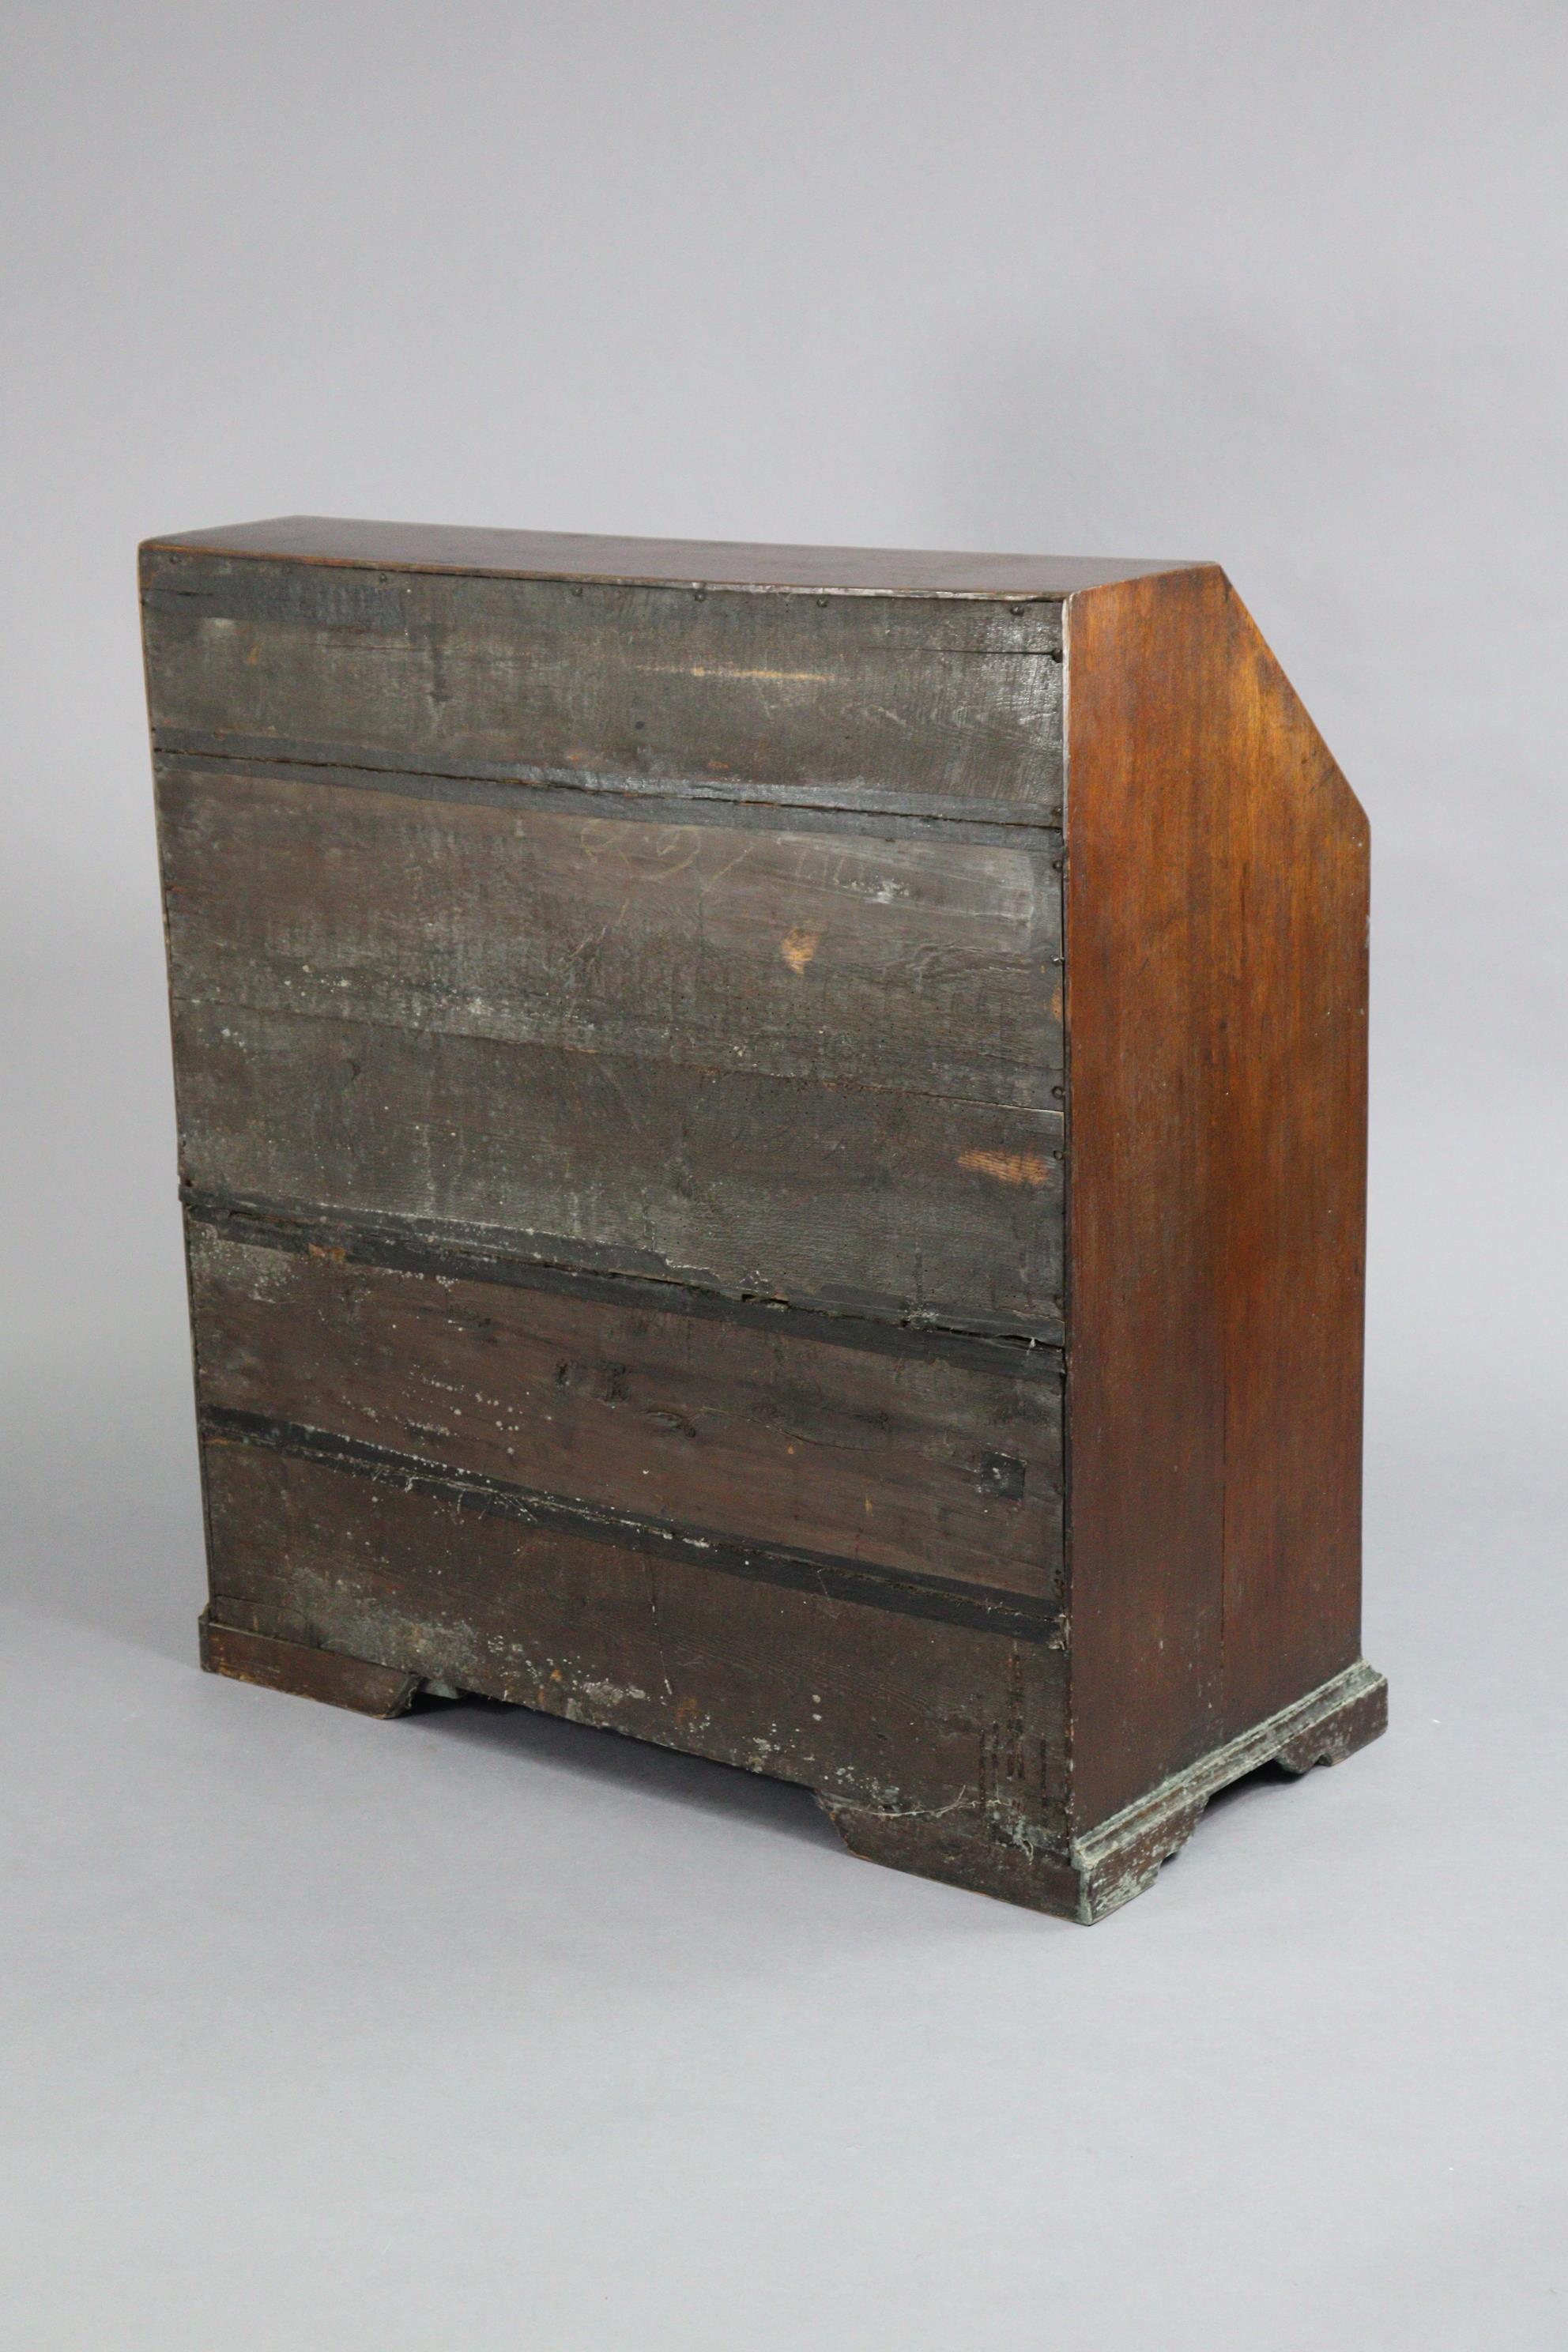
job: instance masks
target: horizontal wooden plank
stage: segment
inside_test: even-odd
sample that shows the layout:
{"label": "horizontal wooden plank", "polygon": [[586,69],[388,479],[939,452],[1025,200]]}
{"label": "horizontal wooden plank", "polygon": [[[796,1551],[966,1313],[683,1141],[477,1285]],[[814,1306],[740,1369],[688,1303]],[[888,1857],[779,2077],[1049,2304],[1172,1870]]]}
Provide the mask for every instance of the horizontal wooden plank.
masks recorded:
{"label": "horizontal wooden plank", "polygon": [[279,1640],[316,1643],[376,1664],[791,1780],[858,1803],[919,1811],[973,1801],[996,1823],[1060,1824],[1063,1812],[1061,1654],[1047,1645],[713,1572],[520,1523],[256,1446],[209,1436],[204,1449],[216,1621]]}
{"label": "horizontal wooden plank", "polygon": [[1040,1112],[781,1079],[322,1019],[175,1003],[174,1024],[183,1179],[204,1192],[304,1210],[359,1210],[494,1232],[531,1256],[738,1292],[1048,1338],[1060,1332],[1061,1118]]}
{"label": "horizontal wooden plank", "polygon": [[325,1255],[341,1263],[374,1265],[448,1279],[569,1294],[626,1309],[640,1307],[830,1345],[957,1364],[1013,1379],[1060,1380],[1065,1358],[1059,1340],[983,1333],[890,1311],[861,1312],[810,1306],[531,1256],[510,1236],[365,1212],[310,1212],[279,1204],[241,1203],[183,1184],[181,1199],[192,1219],[242,1244]]}
{"label": "horizontal wooden plank", "polygon": [[971,842],[1002,847],[1035,845],[1055,857],[1062,854],[1059,825],[1020,825],[1016,821],[805,803],[784,810],[766,800],[688,792],[679,781],[624,790],[598,790],[574,780],[521,782],[503,773],[437,773],[410,767],[357,765],[351,757],[305,760],[160,749],[153,751],[154,774],[178,767],[190,772],[323,784],[499,808],[515,814],[524,806],[582,819],[638,823],[664,822],[891,840],[933,835],[944,843]]}
{"label": "horizontal wooden plank", "polygon": [[552,806],[470,803],[161,761],[160,794],[173,988],[180,999],[676,1061],[1049,1108],[1061,1071],[1059,880],[1047,834],[984,843],[616,818]]}
{"label": "horizontal wooden plank", "polygon": [[360,569],[153,551],[143,579],[151,719],[164,750],[366,763],[419,771],[713,793],[726,797],[1055,822],[1060,812],[1060,605],[880,597],[851,599]]}
{"label": "horizontal wooden plank", "polygon": [[714,1533],[1037,1596],[1055,1593],[1060,1565],[1060,1383],[881,1354],[587,1298],[449,1279],[238,1243],[193,1222],[189,1253],[202,1405],[304,1424],[577,1501]]}
{"label": "horizontal wooden plank", "polygon": [[317,1465],[402,1494],[420,1494],[462,1514],[500,1518],[534,1530],[610,1546],[657,1561],[683,1561],[717,1576],[808,1591],[901,1614],[1000,1632],[1030,1643],[1059,1640],[1063,1621],[1058,1602],[998,1588],[884,1569],[873,1563],[717,1533],[705,1534],[673,1522],[582,1503],[379,1444],[268,1417],[214,1407],[202,1412],[200,1428],[203,1438],[238,1444]]}

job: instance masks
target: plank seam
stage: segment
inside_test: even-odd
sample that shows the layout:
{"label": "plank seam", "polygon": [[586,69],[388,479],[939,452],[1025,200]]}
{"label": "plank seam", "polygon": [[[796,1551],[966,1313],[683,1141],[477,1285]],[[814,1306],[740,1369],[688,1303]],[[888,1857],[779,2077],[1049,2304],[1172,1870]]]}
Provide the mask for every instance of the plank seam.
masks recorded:
{"label": "plank seam", "polygon": [[746,1542],[734,1537],[659,1519],[620,1513],[326,1431],[234,1408],[207,1405],[198,1416],[204,1440],[257,1447],[490,1516],[759,1582],[817,1593],[820,1597],[1003,1634],[1014,1640],[1049,1643],[1059,1633],[1060,1613],[1055,1604],[998,1587],[969,1585],[910,1571],[893,1571],[831,1555]]}
{"label": "plank seam", "polygon": [[510,783],[525,789],[573,789],[597,797],[766,807],[786,814],[816,810],[842,815],[895,817],[937,827],[957,823],[983,824],[1008,835],[1059,831],[1060,803],[1052,800],[1034,814],[1015,814],[1010,803],[952,801],[893,794],[845,800],[802,786],[799,797],[781,796],[777,787],[746,791],[734,782],[721,784],[695,777],[638,779],[622,772],[567,769],[520,761],[477,761],[437,767],[424,757],[401,761],[384,753],[380,760],[366,759],[362,746],[328,746],[301,741],[181,730],[153,730],[152,749],[158,757],[212,761],[241,761],[300,770],[346,770],[367,776],[426,776],[439,781]]}
{"label": "plank seam", "polygon": [[428,1233],[401,1220],[385,1222],[310,1203],[282,1203],[181,1186],[181,1199],[189,1220],[247,1244],[303,1254],[314,1252],[389,1270],[574,1294],[624,1307],[732,1322],[830,1345],[952,1362],[1016,1379],[1058,1379],[1062,1371],[1060,1334],[1050,1329],[998,1331],[744,1294],[729,1294],[669,1276],[635,1273],[527,1251],[523,1237],[482,1232]]}

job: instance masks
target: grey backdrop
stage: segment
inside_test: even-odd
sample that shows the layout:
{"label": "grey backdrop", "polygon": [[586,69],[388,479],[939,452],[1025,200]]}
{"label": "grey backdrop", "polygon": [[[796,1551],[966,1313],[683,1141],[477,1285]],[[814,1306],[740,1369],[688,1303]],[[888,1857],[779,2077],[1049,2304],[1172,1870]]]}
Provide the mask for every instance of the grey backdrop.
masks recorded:
{"label": "grey backdrop", "polygon": [[[8,2347],[696,2347],[696,2352],[985,2352],[1061,2344],[1090,2352],[1488,2352],[1568,2341],[1563,2294],[1563,1282],[1568,199],[1568,14],[1560,5],[1130,5],[1013,0],[323,5],[9,0],[1,37],[7,473],[0,571],[5,1509],[0,2339]],[[376,1726],[196,1674],[201,1564],[132,551],[142,535],[297,509],[578,530],[1207,556],[1225,562],[1371,810],[1377,857],[1367,1648],[1394,1681],[1392,1736],[1342,1770],[1224,1801],[1150,1896],[1089,1934],[850,1862],[803,1794],[500,1710]]]}

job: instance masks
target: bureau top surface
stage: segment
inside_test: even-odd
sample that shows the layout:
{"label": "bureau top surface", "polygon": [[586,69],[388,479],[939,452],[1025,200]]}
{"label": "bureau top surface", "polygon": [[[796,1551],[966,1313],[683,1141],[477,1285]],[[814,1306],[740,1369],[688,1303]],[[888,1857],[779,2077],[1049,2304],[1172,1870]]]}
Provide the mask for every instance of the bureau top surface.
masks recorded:
{"label": "bureau top surface", "polygon": [[1153,573],[1194,568],[1182,562],[714,542],[466,528],[295,516],[156,538],[145,542],[144,553],[181,551],[226,558],[542,579],[577,578],[650,585],[711,586],[761,592],[809,591],[857,594],[1059,599],[1079,591]]}

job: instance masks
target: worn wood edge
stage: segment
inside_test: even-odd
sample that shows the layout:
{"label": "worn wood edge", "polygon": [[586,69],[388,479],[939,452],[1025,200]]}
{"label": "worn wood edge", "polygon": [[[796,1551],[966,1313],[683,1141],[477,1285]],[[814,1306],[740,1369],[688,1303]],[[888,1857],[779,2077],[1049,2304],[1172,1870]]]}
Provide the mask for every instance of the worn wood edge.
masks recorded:
{"label": "worn wood edge", "polygon": [[1079,1918],[1090,1924],[1122,1906],[1151,1885],[1162,1866],[1191,1836],[1213,1795],[1250,1772],[1270,1762],[1299,1777],[1318,1763],[1335,1764],[1381,1735],[1387,1727],[1387,1680],[1363,1659],[1352,1667],[1263,1722],[1214,1749],[1107,1821],[1072,1841],[1069,1856],[1079,1883]]}
{"label": "worn wood edge", "polygon": [[851,1855],[1068,1921],[1080,1916],[1080,1882],[1070,1859],[1048,1843],[1043,1832],[1007,1802],[981,1802],[978,1790],[965,1790],[948,1805],[935,1811],[891,1811],[844,1800],[819,1790],[816,1795]]}
{"label": "worn wood edge", "polygon": [[213,1620],[210,1608],[202,1610],[198,1622],[200,1664],[205,1671],[291,1695],[315,1699],[377,1718],[388,1719],[406,1713],[420,1687],[421,1676],[339,1653],[241,1630]]}
{"label": "worn wood edge", "polygon": [[1387,1726],[1387,1691],[1384,1678],[1363,1661],[1207,1756],[1089,1832],[1072,1840],[1065,1850],[1007,1801],[983,1801],[979,1790],[966,1790],[938,1811],[886,1811],[817,1791],[818,1800],[852,1854],[1083,1925],[1096,1924],[1150,1886],[1163,1863],[1189,1839],[1210,1799],[1224,1787],[1271,1761],[1298,1775],[1318,1763],[1336,1763],[1380,1735]]}
{"label": "worn wood edge", "polygon": [[[716,590],[744,594],[897,598],[991,603],[1057,603],[1081,590],[1153,573],[1195,568],[1191,559],[1074,558],[1002,552],[804,546],[781,542],[698,541],[414,524],[299,514],[146,539],[137,551],[143,573],[157,557],[171,555],[528,580],[581,580],[605,585]],[[992,577],[963,579],[954,566],[975,574],[989,569]]]}
{"label": "worn wood edge", "polygon": [[[1163,1863],[1187,1841],[1215,1793],[1270,1761],[1299,1776],[1319,1763],[1334,1764],[1378,1737],[1387,1727],[1387,1686],[1384,1677],[1362,1660],[1345,1673],[1220,1748],[1060,1853],[1005,1796],[983,1805],[970,1788],[936,1811],[887,1811],[816,1790],[817,1801],[854,1855],[1087,1926],[1106,1917],[1151,1885]],[[199,1621],[201,1664],[206,1671],[386,1719],[406,1712],[422,1686],[421,1675],[316,1647],[226,1626],[204,1609]]]}
{"label": "worn wood edge", "polygon": [[399,781],[436,787],[491,787],[521,793],[570,793],[611,814],[644,814],[649,807],[679,806],[686,821],[741,821],[752,811],[759,822],[807,824],[814,818],[856,822],[863,831],[875,832],[879,823],[944,837],[988,839],[1060,832],[1062,810],[1059,792],[1023,809],[1016,803],[867,786],[852,800],[832,785],[749,784],[742,777],[720,782],[703,776],[640,778],[625,772],[568,768],[533,761],[432,761],[424,753],[402,757],[384,750],[347,758],[342,746],[303,740],[159,728],[151,737],[153,757],[205,768],[240,769],[304,780],[315,778],[393,790]]}
{"label": "worn wood edge", "polygon": [[646,778],[521,762],[475,762],[445,768],[417,760],[391,765],[395,755],[379,751],[372,762],[356,761],[334,747],[321,747],[322,758],[293,759],[276,749],[245,753],[229,748],[236,738],[207,738],[220,749],[191,750],[184,734],[167,730],[152,740],[155,776],[221,782],[235,778],[382,793],[415,800],[516,811],[527,809],[644,824],[658,820],[693,825],[869,839],[960,842],[980,846],[1060,849],[1061,809],[1047,801],[1019,815],[1015,805],[893,795],[886,806],[815,798],[769,798],[767,787],[748,791],[742,779],[730,788],[709,779]]}
{"label": "worn wood edge", "polygon": [[623,1265],[613,1253],[571,1239],[436,1223],[305,1202],[278,1202],[238,1193],[220,1193],[183,1182],[180,1197],[188,1220],[247,1245],[340,1255],[348,1262],[515,1287],[569,1292],[618,1305],[739,1323],[830,1345],[961,1363],[1009,1377],[1060,1378],[1062,1328],[1059,1318],[1021,1326],[1016,1318],[978,1318],[963,1323],[932,1314],[891,1314],[871,1299],[857,1307],[808,1298],[785,1298],[703,1284],[688,1276]]}

